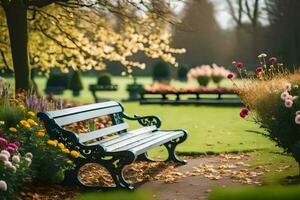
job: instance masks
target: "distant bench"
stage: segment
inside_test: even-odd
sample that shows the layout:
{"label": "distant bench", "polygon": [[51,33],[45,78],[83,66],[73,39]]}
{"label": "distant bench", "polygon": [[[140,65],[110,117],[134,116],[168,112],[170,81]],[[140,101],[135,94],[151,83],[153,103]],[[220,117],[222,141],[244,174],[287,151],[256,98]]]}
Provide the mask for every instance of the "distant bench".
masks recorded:
{"label": "distant bench", "polygon": [[89,84],[89,89],[92,94],[94,98],[95,103],[98,103],[99,101],[99,99],[97,95],[95,94],[99,91],[117,91],[118,89],[118,85],[99,85],[91,84],[90,86]]}
{"label": "distant bench", "polygon": [[[143,104],[237,104],[237,105],[242,103],[238,97],[236,92],[232,90],[224,90],[226,91],[219,90],[211,91],[207,90],[209,91],[173,91],[163,92],[165,91],[157,92],[145,91],[141,93],[140,94],[140,103]],[[234,95],[237,97],[233,98],[223,98],[224,95]],[[211,98],[203,97],[203,95],[214,95],[217,97],[215,98]],[[187,99],[183,99],[182,96],[194,96]],[[175,96],[175,99],[170,99],[169,97],[171,96]]]}
{"label": "distant bench", "polygon": [[[78,151],[83,156],[74,159],[75,169],[66,172],[64,183],[71,185],[78,185],[86,189],[107,189],[110,187],[96,186],[88,186],[82,183],[78,177],[78,173],[81,167],[88,163],[97,163],[105,167],[110,173],[117,188],[134,189],[123,177],[122,171],[125,166],[130,164],[137,160],[151,161],[147,155],[147,151],[160,145],[164,145],[168,151],[168,157],[166,161],[173,161],[184,165],[186,162],[178,158],[175,153],[175,149],[178,144],[184,142],[188,136],[186,130],[160,130],[161,122],[157,116],[146,116],[142,117],[138,116],[130,117],[125,114],[122,105],[111,100],[109,102],[99,103],[64,109],[55,111],[43,112],[38,113],[38,117],[43,121],[46,129],[51,138],[63,143],[68,149]],[[79,136],[76,134],[63,128],[66,125],[106,115],[111,117],[113,124],[111,127],[104,128],[89,132]],[[144,127],[129,131],[129,126],[124,120],[135,120]]]}

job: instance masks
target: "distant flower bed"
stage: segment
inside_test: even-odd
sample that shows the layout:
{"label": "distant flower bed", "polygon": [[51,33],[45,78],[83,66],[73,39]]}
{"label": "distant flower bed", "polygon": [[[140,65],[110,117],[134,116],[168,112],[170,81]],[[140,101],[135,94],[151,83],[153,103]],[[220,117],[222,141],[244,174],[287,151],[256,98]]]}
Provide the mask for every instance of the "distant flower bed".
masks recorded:
{"label": "distant flower bed", "polygon": [[[290,72],[279,63],[277,58],[273,57],[266,61],[266,54],[259,55],[260,65],[253,69],[256,71],[256,75],[243,77],[241,82],[235,84],[242,102],[247,106],[241,110],[240,115],[241,117],[246,119],[250,117],[263,128],[267,131],[266,136],[275,141],[278,146],[283,148],[288,153],[292,155],[300,165],[300,97],[300,70],[295,70],[294,72]],[[235,66],[240,74],[248,74],[241,62],[234,62]]]}
{"label": "distant flower bed", "polygon": [[222,94],[231,93],[229,94],[234,93],[236,92],[233,89],[220,87],[203,87],[187,86],[180,88],[176,88],[167,84],[163,83],[155,82],[150,87],[146,88],[146,92],[153,93],[174,93],[179,92],[194,93],[205,93],[209,94],[210,93],[224,93]]}
{"label": "distant flower bed", "polygon": [[188,79],[193,79],[197,80],[200,86],[207,86],[211,79],[215,84],[219,85],[219,84],[222,80],[228,76],[228,74],[234,74],[230,71],[225,69],[224,67],[216,65],[217,64],[212,64],[212,66],[208,65],[204,65],[198,66],[194,68],[190,69],[190,70],[187,75]]}

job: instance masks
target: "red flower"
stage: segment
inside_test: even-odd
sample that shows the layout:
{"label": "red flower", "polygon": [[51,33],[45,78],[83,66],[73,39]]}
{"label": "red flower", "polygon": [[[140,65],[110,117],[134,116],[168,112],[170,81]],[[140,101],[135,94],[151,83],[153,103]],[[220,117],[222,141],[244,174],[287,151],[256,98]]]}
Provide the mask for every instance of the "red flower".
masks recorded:
{"label": "red flower", "polygon": [[274,63],[278,61],[279,60],[275,57],[272,57],[268,60],[272,63]]}
{"label": "red flower", "polygon": [[240,117],[243,118],[244,118],[248,115],[249,111],[247,108],[243,108],[240,113]]}
{"label": "red flower", "polygon": [[257,73],[259,73],[263,71],[263,68],[261,67],[257,67],[256,70]]}
{"label": "red flower", "polygon": [[241,62],[237,62],[235,65],[236,68],[240,69],[244,67],[244,64]]}
{"label": "red flower", "polygon": [[228,79],[233,79],[234,78],[234,74],[230,72],[227,76]]}

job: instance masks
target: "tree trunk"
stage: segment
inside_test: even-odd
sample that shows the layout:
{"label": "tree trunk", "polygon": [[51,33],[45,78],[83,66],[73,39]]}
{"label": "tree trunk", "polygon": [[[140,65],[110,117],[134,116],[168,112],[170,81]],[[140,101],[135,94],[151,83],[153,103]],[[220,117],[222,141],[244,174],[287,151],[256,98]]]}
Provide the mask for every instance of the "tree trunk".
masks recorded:
{"label": "tree trunk", "polygon": [[27,8],[23,0],[11,0],[10,4],[5,9],[5,11],[7,22],[9,33],[13,63],[14,70],[15,76],[15,90],[23,89],[26,90],[30,89],[30,69],[28,59],[28,41],[27,18]]}

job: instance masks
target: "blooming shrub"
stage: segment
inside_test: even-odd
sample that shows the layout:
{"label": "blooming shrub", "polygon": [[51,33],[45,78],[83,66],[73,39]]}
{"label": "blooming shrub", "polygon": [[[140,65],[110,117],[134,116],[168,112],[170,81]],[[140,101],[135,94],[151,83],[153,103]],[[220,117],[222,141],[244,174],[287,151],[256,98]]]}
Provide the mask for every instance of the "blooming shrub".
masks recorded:
{"label": "blooming shrub", "polygon": [[[277,58],[273,57],[267,61],[265,53],[259,56],[260,62],[260,66],[255,68],[256,75],[252,76],[244,77],[241,82],[235,82],[237,91],[246,107],[241,111],[240,116],[243,118],[252,117],[254,121],[267,131],[266,136],[275,141],[278,146],[283,148],[286,152],[291,154],[300,165],[300,99],[298,98],[300,95],[300,70],[295,70],[293,73],[288,71],[278,62]],[[240,73],[244,70],[243,64],[236,66]],[[246,70],[244,74],[248,74]]]}
{"label": "blooming shrub", "polygon": [[210,78],[215,84],[219,85],[219,84],[223,79],[227,77],[228,74],[231,73],[230,71],[225,69],[224,67],[216,65],[217,64],[212,64],[212,66],[206,65],[204,65],[193,68],[188,72],[187,77],[190,79],[196,79],[198,82],[200,86],[207,86],[210,81]]}

